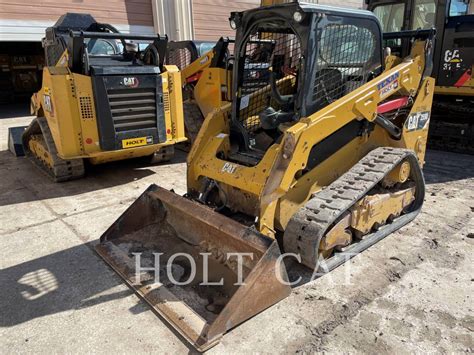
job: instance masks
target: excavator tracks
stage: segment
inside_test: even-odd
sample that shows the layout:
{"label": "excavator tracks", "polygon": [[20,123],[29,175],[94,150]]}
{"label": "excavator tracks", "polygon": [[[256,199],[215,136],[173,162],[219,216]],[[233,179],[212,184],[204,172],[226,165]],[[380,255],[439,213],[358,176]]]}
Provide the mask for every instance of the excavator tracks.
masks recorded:
{"label": "excavator tracks", "polygon": [[[320,273],[328,272],[340,265],[358,253],[366,249],[386,236],[414,219],[419,212],[423,203],[425,188],[423,175],[416,156],[412,150],[387,147],[375,148],[349,170],[326,188],[316,193],[290,220],[283,236],[283,241],[285,252],[292,252],[301,256],[301,262],[310,268],[317,269]],[[327,259],[322,264],[319,249],[320,241],[331,228],[354,204],[365,196],[375,187],[399,164],[405,160],[410,163],[411,171],[411,179],[415,184],[415,198],[406,213],[397,218],[393,222],[382,227],[377,231],[368,235],[363,239],[350,245],[342,251]]]}
{"label": "excavator tracks", "polygon": [[433,102],[433,108],[429,131],[428,142],[428,148],[438,150],[448,151],[458,153],[474,155],[474,124],[472,118],[474,115],[474,109],[473,100],[454,104],[440,100]]}
{"label": "excavator tracks", "polygon": [[[58,156],[56,147],[50,130],[46,118],[37,116],[23,134],[23,144],[25,151],[25,155],[31,160],[44,172],[56,182],[63,182],[76,179],[83,177],[85,172],[83,159],[74,159],[68,160],[62,159]],[[43,149],[48,152],[48,158],[46,159],[36,154],[30,148],[30,141],[36,137],[41,136],[42,139],[38,140],[35,144],[43,145]]]}

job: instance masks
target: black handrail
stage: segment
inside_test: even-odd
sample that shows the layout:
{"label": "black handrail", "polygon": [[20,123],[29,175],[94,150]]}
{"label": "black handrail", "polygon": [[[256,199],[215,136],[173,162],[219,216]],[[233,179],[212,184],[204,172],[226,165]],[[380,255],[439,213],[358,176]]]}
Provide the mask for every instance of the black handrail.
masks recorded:
{"label": "black handrail", "polygon": [[383,33],[383,38],[384,40],[404,38],[424,39],[433,38],[436,34],[436,29],[432,28],[433,29],[425,29],[413,30],[394,32]]}
{"label": "black handrail", "polygon": [[70,31],[69,33],[71,37],[82,38],[97,38],[110,39],[133,40],[145,40],[149,41],[167,39],[167,36],[160,36],[159,34],[155,35],[139,35],[131,34],[115,33],[97,32],[75,31]]}

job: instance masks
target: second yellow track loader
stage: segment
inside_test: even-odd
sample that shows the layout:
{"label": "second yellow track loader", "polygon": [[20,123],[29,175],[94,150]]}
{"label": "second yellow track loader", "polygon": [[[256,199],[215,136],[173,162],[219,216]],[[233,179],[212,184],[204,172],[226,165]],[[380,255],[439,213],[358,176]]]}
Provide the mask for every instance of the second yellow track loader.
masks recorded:
{"label": "second yellow track loader", "polygon": [[185,141],[182,95],[181,89],[181,76],[177,67],[163,64],[167,46],[167,37],[121,34],[111,25],[97,23],[91,15],[69,13],[62,16],[55,25],[47,29],[43,44],[47,64],[43,70],[42,89],[31,98],[31,111],[36,117],[22,135],[24,153],[55,181],[59,182],[79,178],[84,175],[84,161],[96,164],[137,157],[151,156],[152,162],[168,161],[173,155],[173,144]]}
{"label": "second yellow track loader", "polygon": [[384,58],[381,26],[373,13],[317,5],[291,3],[232,13],[230,22],[237,30],[230,102],[209,112],[188,156],[187,165],[187,195],[181,196],[154,185],[150,186],[101,237],[97,251],[150,305],[186,339],[202,352],[217,343],[224,333],[289,295],[291,291],[283,258],[293,258],[313,270],[324,274],[414,219],[420,211],[424,199],[425,187],[422,173],[434,86],[430,73],[434,32],[430,30],[396,34],[401,38],[409,38],[413,41],[410,55],[399,61],[392,56]]}

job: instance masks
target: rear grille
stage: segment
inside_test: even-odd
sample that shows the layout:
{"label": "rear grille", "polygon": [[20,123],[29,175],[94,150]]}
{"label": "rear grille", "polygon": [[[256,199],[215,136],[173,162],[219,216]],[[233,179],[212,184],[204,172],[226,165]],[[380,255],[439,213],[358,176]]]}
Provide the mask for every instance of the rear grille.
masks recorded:
{"label": "rear grille", "polygon": [[157,127],[156,100],[155,88],[145,89],[131,88],[129,89],[111,89],[107,91],[108,98],[114,125],[116,132],[119,132]]}

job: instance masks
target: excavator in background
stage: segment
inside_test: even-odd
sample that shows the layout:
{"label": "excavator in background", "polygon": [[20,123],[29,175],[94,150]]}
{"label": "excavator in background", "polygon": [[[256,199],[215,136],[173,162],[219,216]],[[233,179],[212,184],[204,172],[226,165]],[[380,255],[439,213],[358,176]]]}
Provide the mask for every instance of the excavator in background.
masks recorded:
{"label": "excavator in background", "polygon": [[[474,154],[474,0],[365,0],[369,10],[373,11],[381,22],[384,32],[391,32],[435,28],[437,32],[434,54],[434,65],[432,75],[436,80],[435,94],[429,136],[429,148],[452,151],[461,153]],[[405,40],[396,41],[389,39],[386,44],[392,52],[402,57],[409,49],[410,44]]]}
{"label": "excavator in background", "polygon": [[[212,76],[216,89],[208,102],[221,102],[209,110],[187,158],[187,193],[183,196],[152,184],[100,238],[95,250],[155,311],[198,350],[203,351],[215,345],[224,333],[291,294],[288,272],[282,258],[293,258],[319,274],[330,271],[413,220],[421,210],[426,187],[422,173],[435,83],[431,75],[435,31],[431,29],[384,34],[377,18],[372,12],[293,2],[231,13],[230,24],[236,31],[231,85],[224,89],[231,102],[221,103],[223,77]],[[383,39],[410,43],[410,53],[404,58],[384,55]]]}
{"label": "excavator in background", "polygon": [[9,130],[9,148],[17,155],[25,154],[55,181],[60,182],[82,177],[85,171],[84,161],[96,164],[138,157],[150,156],[153,163],[169,160],[173,156],[175,144],[186,140],[182,104],[181,83],[181,74],[176,66],[164,64],[168,41],[167,37],[121,34],[111,25],[98,23],[92,16],[85,14],[66,13],[54,25],[47,29],[43,44],[46,62],[43,72],[42,89],[31,98],[31,113],[37,116],[28,127],[15,127]]}

